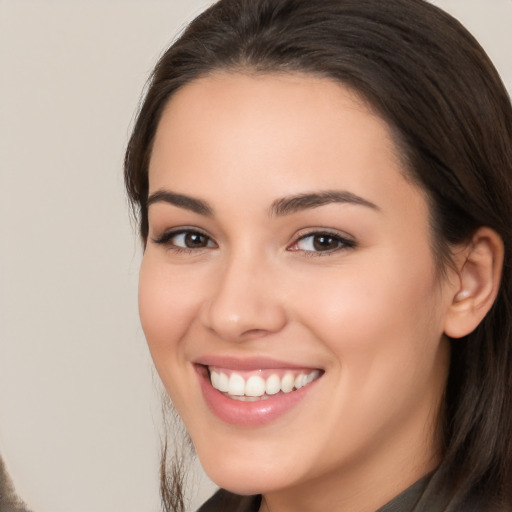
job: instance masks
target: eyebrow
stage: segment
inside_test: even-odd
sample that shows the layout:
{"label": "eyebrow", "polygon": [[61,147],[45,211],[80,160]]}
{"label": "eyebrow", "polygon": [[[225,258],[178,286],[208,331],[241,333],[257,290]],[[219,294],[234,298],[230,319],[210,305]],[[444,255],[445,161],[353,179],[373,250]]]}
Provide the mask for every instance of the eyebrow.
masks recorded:
{"label": "eyebrow", "polygon": [[283,198],[275,201],[272,205],[270,211],[271,215],[284,216],[304,210],[335,203],[349,204],[353,204],[366,207],[377,211],[381,210],[378,206],[371,202],[351,192],[332,190],[330,191],[324,191],[316,193],[307,193]]}
{"label": "eyebrow", "polygon": [[178,207],[183,208],[204,216],[212,216],[214,211],[212,207],[207,202],[203,200],[165,190],[159,190],[149,196],[147,203],[147,207],[155,203],[164,202]]}
{"label": "eyebrow", "polygon": [[[381,210],[377,205],[351,192],[345,191],[330,190],[313,193],[307,193],[281,198],[273,202],[270,208],[270,216],[284,216],[304,210],[335,203],[349,204],[353,204],[366,207],[377,211]],[[147,207],[153,204],[161,202],[167,203],[182,208],[189,210],[198,214],[211,217],[214,213],[214,209],[204,200],[166,190],[158,190],[149,196],[147,203]]]}

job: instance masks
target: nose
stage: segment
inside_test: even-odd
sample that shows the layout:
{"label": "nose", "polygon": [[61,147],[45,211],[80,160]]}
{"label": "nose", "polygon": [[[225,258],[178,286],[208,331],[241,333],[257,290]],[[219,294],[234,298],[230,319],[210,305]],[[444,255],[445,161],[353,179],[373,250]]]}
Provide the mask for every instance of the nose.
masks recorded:
{"label": "nose", "polygon": [[214,286],[209,298],[203,304],[201,312],[201,319],[204,326],[218,336],[229,341],[242,341],[259,337],[278,332],[284,327],[287,321],[285,308],[277,293],[276,280],[269,265],[254,257],[232,257],[214,278]]}

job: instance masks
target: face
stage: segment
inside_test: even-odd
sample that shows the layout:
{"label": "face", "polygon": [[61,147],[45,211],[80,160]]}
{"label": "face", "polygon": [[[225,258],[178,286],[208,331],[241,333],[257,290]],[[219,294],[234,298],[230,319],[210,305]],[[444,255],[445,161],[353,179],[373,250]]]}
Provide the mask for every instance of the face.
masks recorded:
{"label": "face", "polygon": [[348,89],[327,79],[301,75],[254,76],[222,73],[187,84],[172,97],[159,124],[149,168],[149,235],[140,273],[139,305],[142,324],[156,368],[189,432],[205,470],[216,483],[237,493],[270,493],[363,475],[377,480],[392,467],[414,480],[436,464],[435,421],[446,379],[448,351],[442,324],[454,287],[438,277],[431,249],[428,207],[422,192],[407,180],[387,125]]}

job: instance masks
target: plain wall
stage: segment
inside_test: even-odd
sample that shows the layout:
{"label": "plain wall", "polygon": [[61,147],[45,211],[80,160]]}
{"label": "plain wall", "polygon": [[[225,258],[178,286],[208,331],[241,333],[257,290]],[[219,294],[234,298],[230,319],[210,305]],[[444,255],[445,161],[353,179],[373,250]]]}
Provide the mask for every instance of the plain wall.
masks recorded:
{"label": "plain wall", "polygon": [[[122,182],[123,153],[143,85],[157,58],[183,24],[210,2],[206,0],[0,0],[0,191],[0,450],[19,494],[35,512],[134,512],[159,510],[158,482],[159,416],[158,387],[137,315],[136,291],[140,249],[129,220]],[[512,92],[512,0],[439,0],[435,3],[455,14],[473,32],[496,63],[508,88]],[[189,508],[193,510],[213,487],[198,479],[199,494]]]}

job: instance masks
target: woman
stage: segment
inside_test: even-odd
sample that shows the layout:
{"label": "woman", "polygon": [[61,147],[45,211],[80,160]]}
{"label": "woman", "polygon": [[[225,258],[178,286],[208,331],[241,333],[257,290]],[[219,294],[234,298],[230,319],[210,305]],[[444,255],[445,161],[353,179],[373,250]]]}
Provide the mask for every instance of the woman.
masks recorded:
{"label": "woman", "polygon": [[[512,111],[508,95],[483,50],[458,22],[423,0],[221,0],[196,19],[162,57],[155,70],[128,146],[125,169],[128,193],[136,211],[145,250],[140,275],[140,317],[155,365],[208,475],[222,488],[201,510],[479,511],[512,510],[511,296]],[[169,510],[182,508],[179,486],[170,491],[163,476]]]}

